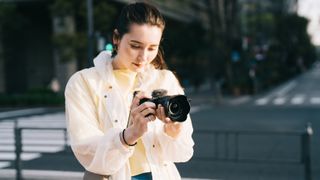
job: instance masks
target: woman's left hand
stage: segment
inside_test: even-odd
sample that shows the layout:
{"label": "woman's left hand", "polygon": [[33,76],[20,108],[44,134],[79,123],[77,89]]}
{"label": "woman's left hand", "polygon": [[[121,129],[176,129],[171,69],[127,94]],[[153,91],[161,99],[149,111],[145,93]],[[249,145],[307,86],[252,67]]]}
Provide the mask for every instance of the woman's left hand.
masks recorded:
{"label": "woman's left hand", "polygon": [[180,134],[182,126],[182,124],[178,122],[173,122],[170,118],[166,116],[164,109],[164,107],[159,104],[156,110],[156,114],[157,118],[161,120],[161,121],[165,123],[164,125],[164,129],[165,133],[173,138],[176,138]]}

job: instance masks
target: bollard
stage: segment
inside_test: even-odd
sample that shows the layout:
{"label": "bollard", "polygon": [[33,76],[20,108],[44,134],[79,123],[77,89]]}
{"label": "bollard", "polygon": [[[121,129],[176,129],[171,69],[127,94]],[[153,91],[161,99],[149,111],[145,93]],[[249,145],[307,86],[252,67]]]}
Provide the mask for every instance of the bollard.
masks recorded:
{"label": "bollard", "polygon": [[67,153],[68,147],[68,136],[67,129],[65,129],[63,130],[64,134],[64,149]]}
{"label": "bollard", "polygon": [[15,136],[15,157],[16,155],[15,162],[16,176],[16,180],[22,180],[21,169],[21,154],[22,150],[21,135],[21,129],[16,126],[18,125],[15,125],[15,130],[14,128]]}
{"label": "bollard", "polygon": [[302,153],[301,157],[302,159],[302,163],[304,163],[304,166],[305,180],[312,180],[312,176],[311,161],[311,137],[313,133],[313,132],[312,128],[311,123],[307,123],[307,125],[304,133],[302,136],[302,144],[301,149],[302,147],[301,153]]}

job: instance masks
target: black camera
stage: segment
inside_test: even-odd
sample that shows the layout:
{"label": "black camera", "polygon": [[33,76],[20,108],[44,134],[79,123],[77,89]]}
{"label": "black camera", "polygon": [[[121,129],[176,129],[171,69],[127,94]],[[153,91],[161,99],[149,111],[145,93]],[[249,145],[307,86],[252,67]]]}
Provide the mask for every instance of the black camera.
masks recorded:
{"label": "black camera", "polygon": [[187,116],[190,111],[190,104],[186,96],[184,95],[177,95],[167,96],[167,91],[162,89],[157,89],[159,90],[154,90],[152,93],[152,98],[144,98],[140,100],[140,104],[141,104],[147,101],[155,103],[157,107],[160,103],[164,108],[165,113],[172,121],[181,122],[185,121],[187,118]]}

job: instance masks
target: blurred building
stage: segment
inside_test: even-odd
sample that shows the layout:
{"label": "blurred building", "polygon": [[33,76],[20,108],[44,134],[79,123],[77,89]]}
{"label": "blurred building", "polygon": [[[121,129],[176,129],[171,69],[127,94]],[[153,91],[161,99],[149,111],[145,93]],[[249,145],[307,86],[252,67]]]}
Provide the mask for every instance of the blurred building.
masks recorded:
{"label": "blurred building", "polygon": [[4,31],[0,36],[1,44],[0,48],[2,53],[0,57],[0,92],[23,92],[31,88],[38,88],[50,83],[50,81],[54,74],[51,38],[52,30],[50,14],[48,8],[48,1],[11,1],[7,0],[5,1],[0,1],[1,6],[14,4],[15,12],[19,12],[19,14],[11,14],[10,17],[6,17],[13,25],[10,27],[2,27],[2,29],[6,29],[6,34]]}
{"label": "blurred building", "polygon": [[[32,89],[52,87],[52,83],[56,84],[54,90],[55,92],[59,86],[61,93],[69,77],[80,68],[86,67],[79,63],[79,59],[73,57],[65,61],[60,52],[53,44],[53,36],[66,34],[72,36],[77,30],[76,23],[81,24],[86,29],[86,24],[79,22],[72,17],[67,16],[63,17],[51,14],[50,6],[55,0],[0,0],[0,6],[4,4],[14,4],[16,9],[17,15],[15,18],[11,17],[6,17],[11,21],[17,22],[15,27],[8,30],[4,38],[4,32],[0,32],[0,93],[17,93],[26,91]],[[264,39],[267,39],[266,30],[263,21],[259,15],[266,12],[279,13],[295,13],[297,10],[297,0],[270,0],[266,1],[256,0],[235,0],[238,6],[237,13],[238,20],[234,22],[238,25],[233,27],[242,30],[237,30],[236,37],[244,40],[243,45],[245,48],[246,36],[252,34],[257,35],[257,39],[263,43]],[[209,11],[214,12],[217,18],[221,18],[225,14],[221,14],[209,5],[218,2],[214,0],[201,0],[197,1],[187,0],[174,1],[170,0],[148,0],[148,2],[157,6],[166,18],[168,26],[175,27],[174,32],[179,25],[197,22],[201,24],[206,30],[206,40],[213,40],[207,37],[216,31],[209,31],[214,28],[218,25],[210,25],[214,20]],[[215,64],[209,62],[213,61],[217,61],[217,57],[209,54],[210,58],[207,63],[205,71],[216,74],[212,68],[215,67],[222,70],[226,68],[218,66],[225,63]],[[123,5],[133,1],[128,0],[111,0],[107,3],[115,4],[119,11]],[[185,74],[189,74],[190,70],[181,66],[181,69],[176,71],[186,71]],[[168,51],[177,51],[174,44],[168,48]],[[254,16],[257,22],[253,26],[250,22]],[[197,41],[193,41],[189,46],[198,46]],[[180,33],[189,30],[184,27],[179,29]],[[213,47],[206,47],[209,51],[213,51]],[[196,33],[194,39],[199,38]],[[190,42],[185,39],[184,44]],[[100,49],[104,45],[99,45]],[[173,57],[172,62],[176,61]],[[94,37],[96,42],[98,38]]]}
{"label": "blurred building", "polygon": [[[22,93],[34,89],[41,89],[49,87],[54,83],[61,87],[60,91],[64,91],[63,90],[68,78],[79,68],[76,58],[66,61],[62,60],[58,50],[53,46],[52,39],[54,35],[66,33],[71,34],[75,32],[75,20],[69,17],[62,17],[51,15],[50,6],[55,0],[0,0],[0,6],[7,5],[14,5],[17,17],[11,21],[16,21],[18,26],[7,30],[9,33],[0,32],[0,93]],[[198,20],[203,15],[201,9],[205,7],[202,1],[173,1],[163,0],[159,1],[153,0],[149,2],[158,7],[171,23],[180,22],[187,23]],[[127,0],[114,0],[109,2],[121,5],[132,2]],[[12,17],[6,17],[9,19]]]}

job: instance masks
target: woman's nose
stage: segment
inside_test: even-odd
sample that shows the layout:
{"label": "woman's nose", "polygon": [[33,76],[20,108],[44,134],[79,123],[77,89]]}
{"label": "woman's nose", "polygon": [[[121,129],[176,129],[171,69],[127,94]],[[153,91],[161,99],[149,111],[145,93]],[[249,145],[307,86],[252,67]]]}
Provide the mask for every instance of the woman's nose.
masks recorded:
{"label": "woman's nose", "polygon": [[147,61],[148,54],[146,50],[141,50],[139,53],[138,60],[141,61]]}

